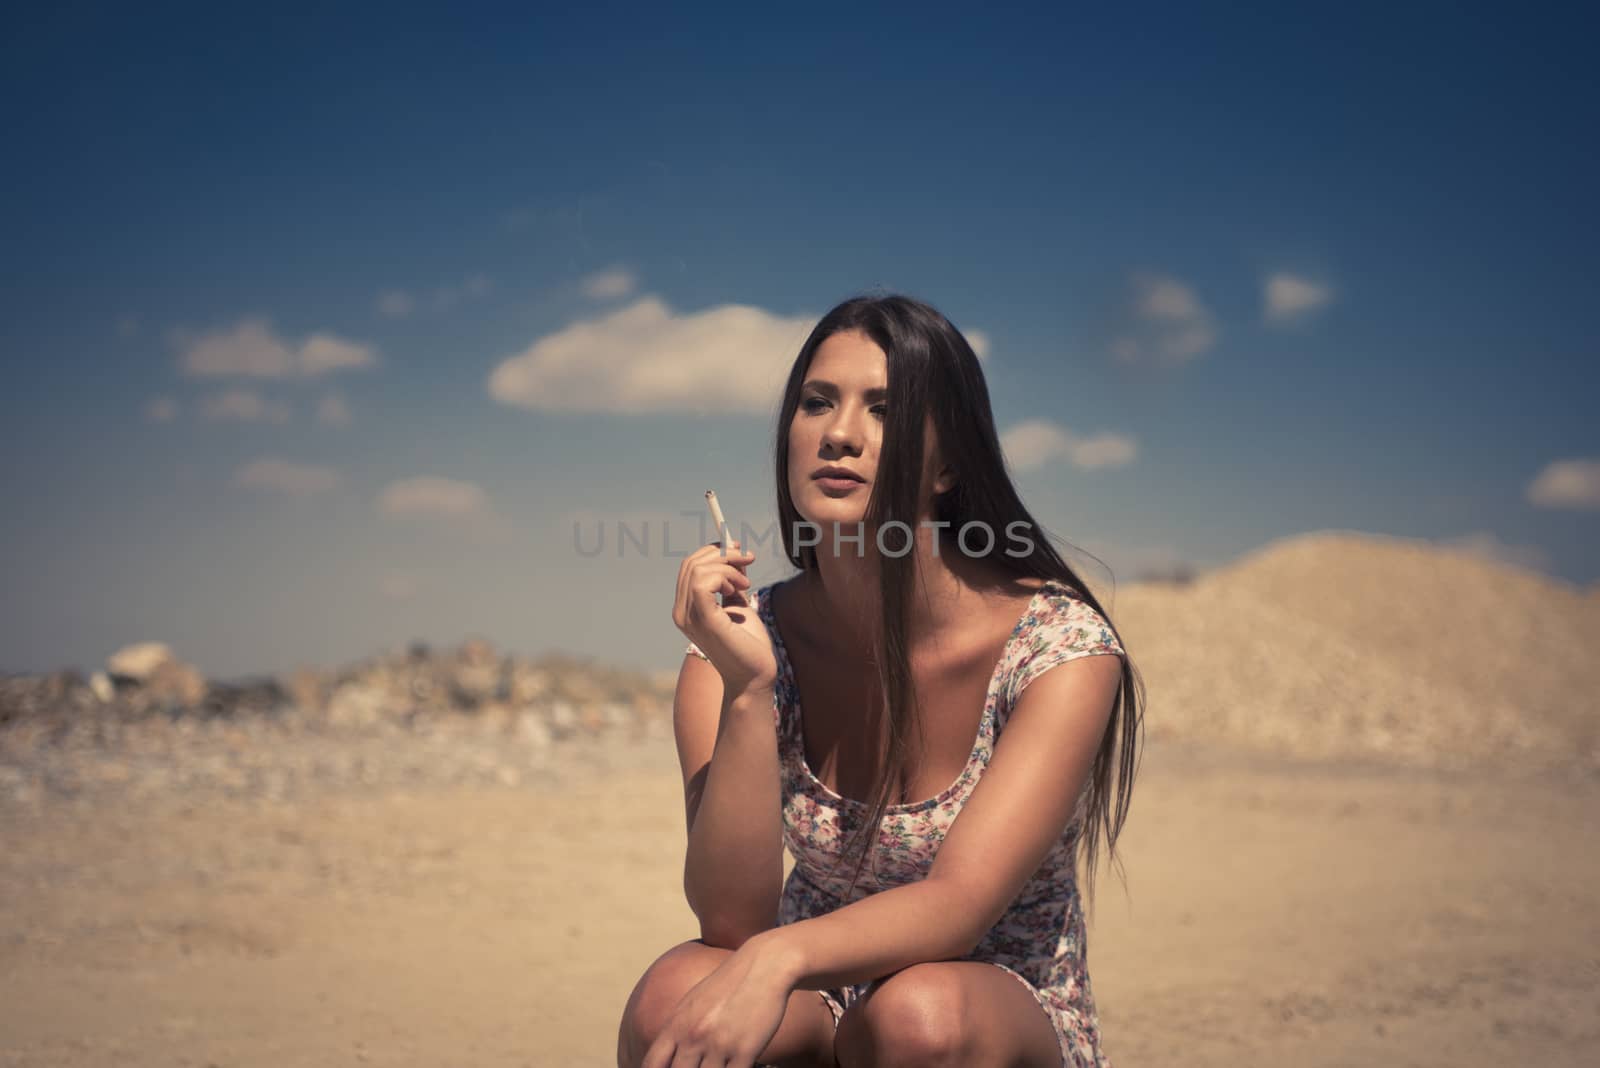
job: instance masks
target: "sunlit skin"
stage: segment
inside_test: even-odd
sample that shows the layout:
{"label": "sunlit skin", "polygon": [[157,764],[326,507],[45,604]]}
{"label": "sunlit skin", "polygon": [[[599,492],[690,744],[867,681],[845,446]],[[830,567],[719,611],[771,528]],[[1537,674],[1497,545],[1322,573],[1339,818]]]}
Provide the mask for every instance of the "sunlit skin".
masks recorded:
{"label": "sunlit skin", "polygon": [[[1055,1068],[1062,1058],[1052,1027],[1032,996],[1012,977],[983,961],[959,960],[1001,916],[1065,828],[1085,782],[1121,680],[1118,658],[1094,655],[1060,665],[1033,680],[1017,701],[982,778],[953,822],[925,879],[879,891],[834,911],[750,934],[733,950],[695,940],[668,950],[636,988],[619,1037],[618,1064],[646,1068],[751,1067],[762,1053],[786,1064],[964,1064],[1013,1068]],[[878,619],[875,547],[870,530],[862,547],[829,544],[834,521],[848,534],[863,517],[878,467],[887,400],[887,361],[881,349],[862,333],[831,335],[815,351],[788,434],[790,495],[802,517],[824,528],[815,568],[791,580],[815,655],[831,663],[845,690],[869,689],[874,673],[867,654]],[[953,473],[940,457],[930,418],[926,422],[914,563],[917,577],[908,620],[914,673],[939,678],[943,648],[971,647],[975,635],[997,644],[1025,605],[1027,591],[999,583],[999,569],[944,546],[934,554],[933,498],[953,486]],[[844,1014],[835,1033],[829,1011],[813,993],[819,980],[835,985],[876,978],[879,983]],[[713,693],[710,714],[685,731],[691,768],[711,761],[717,729]],[[952,706],[929,691],[928,713],[940,722],[962,720],[960,746],[968,745],[972,708]],[[811,477],[825,465],[842,465],[866,480],[855,489],[828,491]],[[685,671],[710,670],[694,662]]]}
{"label": "sunlit skin", "polygon": [[[820,631],[836,637],[840,651],[868,649],[878,614],[877,549],[872,530],[867,530],[861,546],[851,541],[832,542],[835,522],[841,535],[858,534],[876,475],[887,407],[887,359],[881,348],[862,332],[845,332],[830,336],[818,346],[803,381],[801,397],[788,431],[788,478],[791,497],[802,517],[821,528],[822,542],[816,548],[818,568],[802,580],[812,583],[807,597],[819,617]],[[940,532],[922,522],[933,518],[933,498],[954,486],[954,476],[942,460],[930,416],[924,421],[924,457],[914,551],[919,593],[910,622],[911,636],[944,632],[947,625],[972,616],[971,579],[987,574],[979,563],[950,550],[950,531],[943,532],[946,543],[935,556],[934,539]],[[826,490],[811,477],[819,466],[840,465],[860,474],[866,482],[844,495]],[[899,552],[904,532],[897,529],[886,535],[885,546]]]}

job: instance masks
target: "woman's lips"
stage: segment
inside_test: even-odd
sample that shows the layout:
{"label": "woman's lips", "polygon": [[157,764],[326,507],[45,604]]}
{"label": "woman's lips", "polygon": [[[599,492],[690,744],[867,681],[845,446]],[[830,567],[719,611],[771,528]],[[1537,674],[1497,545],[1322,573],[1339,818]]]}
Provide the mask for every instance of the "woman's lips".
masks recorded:
{"label": "woman's lips", "polygon": [[825,490],[830,492],[847,493],[857,488],[864,486],[864,482],[842,477],[819,477],[812,480]]}

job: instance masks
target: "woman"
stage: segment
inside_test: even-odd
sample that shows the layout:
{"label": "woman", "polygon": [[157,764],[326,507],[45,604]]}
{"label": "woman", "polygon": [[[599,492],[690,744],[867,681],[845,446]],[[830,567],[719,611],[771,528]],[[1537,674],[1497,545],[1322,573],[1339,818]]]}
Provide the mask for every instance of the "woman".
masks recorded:
{"label": "woman", "polygon": [[[619,1029],[618,1065],[651,1068],[770,1065],[1110,1065],[1100,1046],[1076,872],[1081,854],[1092,893],[1095,854],[1102,832],[1113,860],[1136,765],[1142,686],[1101,606],[1052,548],[1019,499],[1006,473],[982,373],[969,343],[939,312],[912,298],[849,299],[824,316],[804,343],[787,381],[777,431],[778,500],[784,550],[800,574],[753,591],[744,569],[757,558],[733,541],[701,547],[680,566],[672,620],[691,641],[675,694],[675,734],[685,779],[688,838],[684,888],[703,935],[660,956],[633,988]],[[782,878],[784,842],[797,859],[788,880]]]}

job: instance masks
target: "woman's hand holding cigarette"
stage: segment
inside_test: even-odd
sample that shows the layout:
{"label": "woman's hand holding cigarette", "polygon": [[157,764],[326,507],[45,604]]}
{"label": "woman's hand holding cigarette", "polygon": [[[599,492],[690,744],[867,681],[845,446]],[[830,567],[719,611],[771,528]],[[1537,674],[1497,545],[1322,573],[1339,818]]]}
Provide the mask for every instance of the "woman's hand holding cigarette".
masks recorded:
{"label": "woman's hand holding cigarette", "polygon": [[[720,541],[709,543],[687,557],[679,568],[673,623],[704,652],[722,677],[726,696],[755,689],[773,689],[778,669],[766,624],[749,605],[743,593],[752,585],[744,570],[754,559],[755,553],[744,551],[736,540],[729,539],[726,553]],[[724,601],[719,605],[715,597],[720,593]]]}

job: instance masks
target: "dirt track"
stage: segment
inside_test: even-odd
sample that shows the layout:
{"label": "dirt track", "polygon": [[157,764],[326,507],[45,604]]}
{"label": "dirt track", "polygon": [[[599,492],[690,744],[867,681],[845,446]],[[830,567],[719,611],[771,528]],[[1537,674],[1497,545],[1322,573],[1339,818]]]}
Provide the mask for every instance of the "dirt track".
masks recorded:
{"label": "dirt track", "polygon": [[[7,919],[0,972],[0,1064],[236,1065],[345,1064],[611,1065],[618,1013],[635,978],[660,950],[697,932],[679,891],[683,808],[670,740],[571,751],[552,784],[405,792],[335,792],[290,803],[233,799],[66,802],[0,808],[7,843],[0,878]],[[1123,845],[1128,893],[1104,864],[1088,954],[1108,1051],[1121,1068],[1143,1065],[1591,1064],[1600,1051],[1600,862],[1591,846],[1600,817],[1600,784],[1478,779],[1378,769],[1315,768],[1150,746]]]}

